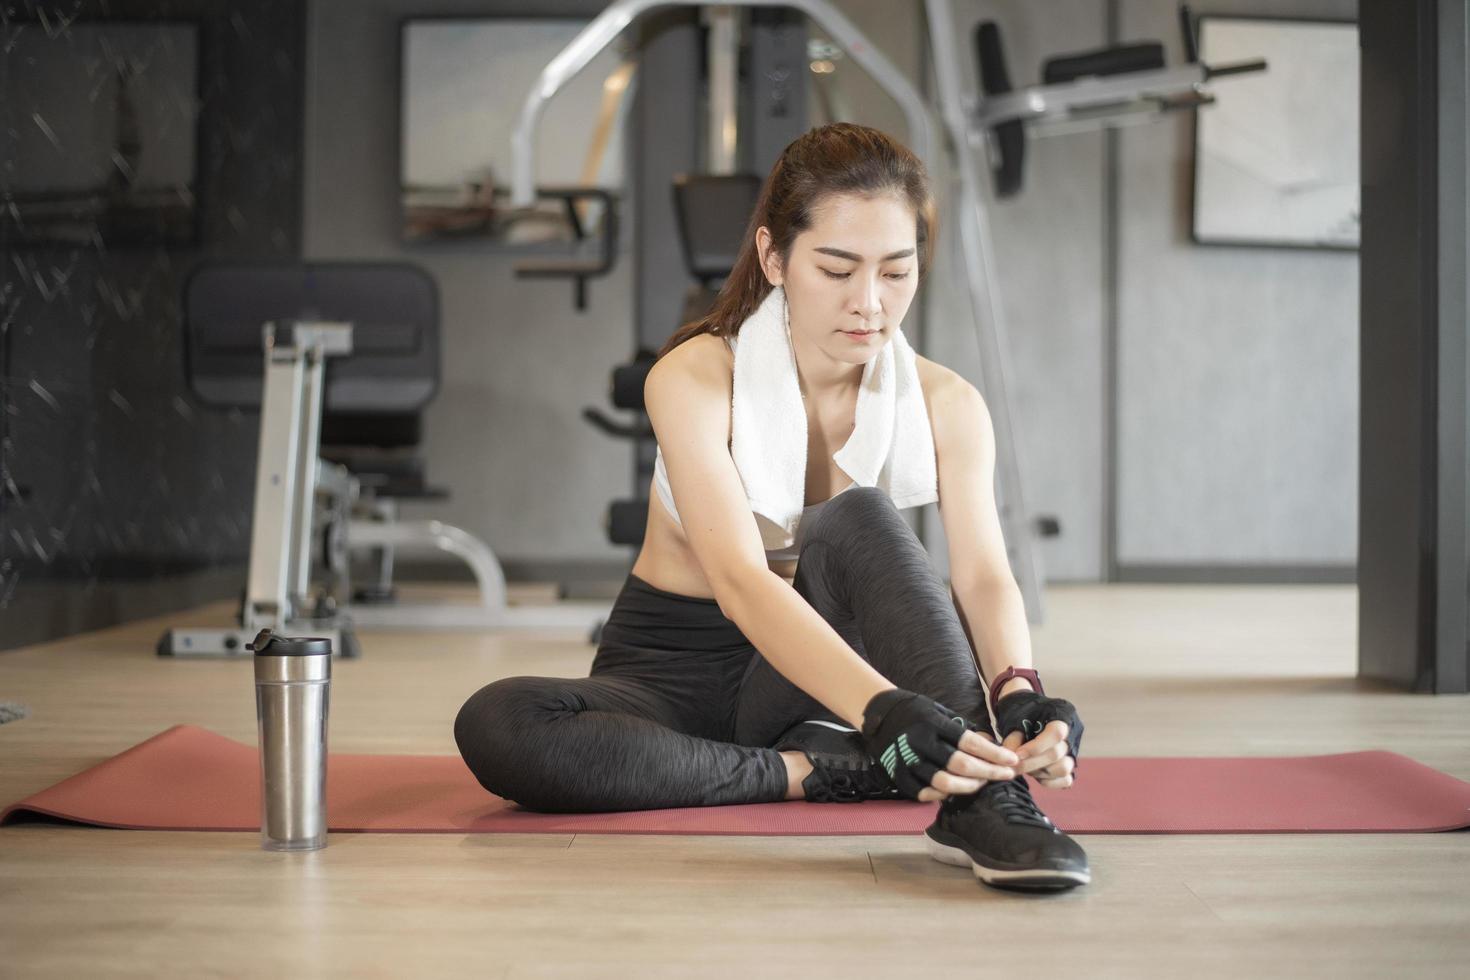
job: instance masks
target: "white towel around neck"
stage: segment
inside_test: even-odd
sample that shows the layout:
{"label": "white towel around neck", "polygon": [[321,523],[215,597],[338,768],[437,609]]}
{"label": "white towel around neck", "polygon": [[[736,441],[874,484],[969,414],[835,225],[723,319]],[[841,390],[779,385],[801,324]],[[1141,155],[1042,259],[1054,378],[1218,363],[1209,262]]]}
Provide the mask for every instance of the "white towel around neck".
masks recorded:
{"label": "white towel around neck", "polygon": [[[791,546],[804,508],[807,444],[806,415],[790,335],[789,312],[783,288],[777,285],[741,327],[734,348],[731,454],[754,512],[771,520],[784,538],[774,543],[763,527],[767,548]],[[865,364],[856,403],[854,431],[832,458],[857,486],[882,488],[899,509],[938,501],[935,449],[913,351],[899,327],[874,357]]]}

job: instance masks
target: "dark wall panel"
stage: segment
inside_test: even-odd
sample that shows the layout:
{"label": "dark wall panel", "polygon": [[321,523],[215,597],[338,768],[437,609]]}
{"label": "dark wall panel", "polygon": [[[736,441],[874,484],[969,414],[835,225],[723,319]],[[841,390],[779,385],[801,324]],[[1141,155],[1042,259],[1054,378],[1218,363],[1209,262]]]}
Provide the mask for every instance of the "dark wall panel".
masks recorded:
{"label": "dark wall panel", "polygon": [[[184,380],[180,302],[187,276],[199,263],[222,258],[274,258],[300,256],[304,6],[287,0],[243,2],[112,2],[19,7],[4,28],[10,38],[30,32],[36,43],[11,45],[0,58],[0,140],[6,141],[0,188],[8,214],[0,227],[0,280],[4,433],[0,446],[5,492],[0,507],[0,649],[237,593],[247,555],[257,423],[255,415],[219,412],[195,403]],[[73,102],[64,112],[85,115],[92,132],[115,135],[122,168],[178,136],[154,125],[159,118],[177,119],[179,106],[157,103],[191,97],[187,89],[146,79],[132,87],[138,103],[121,109],[105,84],[112,68],[87,57],[109,25],[156,37],[178,22],[195,25],[197,41],[195,180],[178,198],[194,206],[192,242],[169,241],[100,216],[87,243],[47,240],[24,215],[34,213],[33,192],[38,128],[50,127],[58,167],[75,165],[77,151],[59,136],[83,130],[76,118],[44,119],[58,104],[35,93],[34,73],[51,70],[71,43],[102,94],[83,111]],[[157,64],[140,55],[129,70],[146,76]]]}
{"label": "dark wall panel", "polygon": [[1418,692],[1465,693],[1467,672],[1467,512],[1465,249],[1467,226],[1465,177],[1466,23],[1463,0],[1366,0],[1360,5],[1362,66],[1361,435],[1359,598],[1359,675],[1384,679]]}

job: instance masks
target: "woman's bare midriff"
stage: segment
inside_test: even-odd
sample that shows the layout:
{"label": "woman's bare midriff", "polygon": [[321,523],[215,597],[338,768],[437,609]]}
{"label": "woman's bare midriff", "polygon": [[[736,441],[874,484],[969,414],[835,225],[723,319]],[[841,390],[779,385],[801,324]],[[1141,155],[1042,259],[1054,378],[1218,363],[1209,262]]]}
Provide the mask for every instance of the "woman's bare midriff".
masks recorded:
{"label": "woman's bare midriff", "polygon": [[[657,588],[678,594],[703,598],[715,598],[714,593],[682,530],[665,508],[654,488],[649,486],[650,502],[647,529],[643,545],[632,569],[632,574]],[[768,567],[789,582],[794,580],[797,560],[768,561]]]}

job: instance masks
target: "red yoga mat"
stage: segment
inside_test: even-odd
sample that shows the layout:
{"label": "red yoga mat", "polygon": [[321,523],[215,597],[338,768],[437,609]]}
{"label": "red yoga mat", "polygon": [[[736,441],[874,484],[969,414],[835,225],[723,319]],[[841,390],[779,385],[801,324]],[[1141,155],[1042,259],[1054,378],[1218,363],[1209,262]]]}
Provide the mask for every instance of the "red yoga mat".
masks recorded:
{"label": "red yoga mat", "polygon": [[[1228,758],[1089,758],[1073,788],[1051,791],[1031,782],[1037,803],[1062,830],[1073,834],[1168,833],[1338,833],[1446,831],[1470,826],[1470,784],[1395,753],[1375,750],[1316,756]],[[332,754],[328,766],[328,824],[334,832],[422,832],[609,833],[703,835],[903,835],[920,833],[932,820],[938,804],[899,800],[843,804],[789,802],[578,814],[539,814],[485,792],[457,756]],[[200,727],[179,724],[98,765],[4,809],[0,825],[33,813],[103,827],[166,830],[259,831],[259,751]]]}

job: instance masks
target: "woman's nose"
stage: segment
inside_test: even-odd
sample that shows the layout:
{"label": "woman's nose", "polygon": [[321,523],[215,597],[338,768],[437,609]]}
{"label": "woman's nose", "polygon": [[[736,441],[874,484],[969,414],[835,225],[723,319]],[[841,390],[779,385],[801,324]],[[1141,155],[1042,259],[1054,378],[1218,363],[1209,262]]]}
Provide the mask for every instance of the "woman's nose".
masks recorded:
{"label": "woman's nose", "polygon": [[881,314],[882,308],[878,284],[872,277],[862,277],[857,293],[853,301],[853,312],[860,316],[866,321],[872,320]]}

